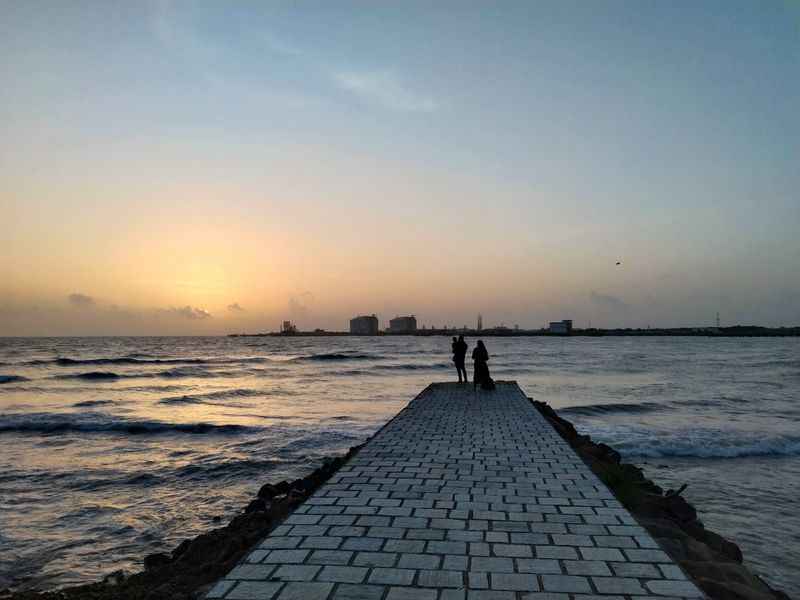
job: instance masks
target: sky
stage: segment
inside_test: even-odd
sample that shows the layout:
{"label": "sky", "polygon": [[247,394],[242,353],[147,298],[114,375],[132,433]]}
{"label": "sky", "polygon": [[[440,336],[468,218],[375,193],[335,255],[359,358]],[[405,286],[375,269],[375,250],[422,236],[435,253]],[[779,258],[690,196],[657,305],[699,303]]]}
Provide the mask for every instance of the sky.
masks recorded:
{"label": "sky", "polygon": [[421,326],[474,325],[479,312],[486,325],[540,327],[550,320],[573,318],[577,327],[710,326],[719,312],[722,324],[800,325],[800,4],[792,1],[460,2],[53,2],[0,0],[0,335],[109,335],[214,334],[276,330],[285,318],[305,329],[345,330],[352,315],[376,313],[384,326],[397,314],[415,314]]}

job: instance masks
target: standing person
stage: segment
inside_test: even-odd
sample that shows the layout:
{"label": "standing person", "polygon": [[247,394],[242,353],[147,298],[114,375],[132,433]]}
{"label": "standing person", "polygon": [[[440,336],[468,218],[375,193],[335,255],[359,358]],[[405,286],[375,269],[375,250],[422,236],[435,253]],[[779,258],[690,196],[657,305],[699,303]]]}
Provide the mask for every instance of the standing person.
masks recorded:
{"label": "standing person", "polygon": [[478,340],[475,348],[473,351],[472,356],[474,363],[473,377],[474,389],[480,384],[482,389],[487,390],[493,390],[495,386],[493,381],[490,376],[488,365],[489,355],[482,340]]}
{"label": "standing person", "polygon": [[462,383],[462,372],[463,374],[463,382],[468,383],[468,378],[465,366],[465,359],[468,347],[464,339],[463,335],[460,335],[458,339],[454,337],[452,346],[453,352],[453,361],[457,370],[459,383]]}

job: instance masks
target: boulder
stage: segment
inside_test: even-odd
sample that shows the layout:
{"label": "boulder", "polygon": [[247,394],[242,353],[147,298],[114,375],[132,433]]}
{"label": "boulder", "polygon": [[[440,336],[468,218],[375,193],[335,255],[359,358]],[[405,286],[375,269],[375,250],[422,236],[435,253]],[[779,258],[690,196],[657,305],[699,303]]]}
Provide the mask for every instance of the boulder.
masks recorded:
{"label": "boulder", "polygon": [[156,553],[145,556],[144,561],[144,567],[146,571],[149,571],[157,569],[172,562],[172,558],[169,554],[163,553]]}

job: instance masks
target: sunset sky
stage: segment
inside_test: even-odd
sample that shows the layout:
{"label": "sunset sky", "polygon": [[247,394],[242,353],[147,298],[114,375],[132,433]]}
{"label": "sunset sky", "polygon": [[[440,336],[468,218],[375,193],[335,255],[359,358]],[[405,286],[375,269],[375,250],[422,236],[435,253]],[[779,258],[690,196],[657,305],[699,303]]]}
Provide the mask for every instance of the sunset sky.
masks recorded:
{"label": "sunset sky", "polygon": [[719,310],[723,324],[800,325],[800,3],[786,1],[630,2],[68,2],[0,1],[0,335],[194,334],[273,330],[288,318],[305,328],[345,329],[354,314],[377,313],[384,324],[396,314],[416,314],[421,325],[473,325],[479,311],[485,323],[539,327],[549,320],[573,318],[577,326],[710,326]]}

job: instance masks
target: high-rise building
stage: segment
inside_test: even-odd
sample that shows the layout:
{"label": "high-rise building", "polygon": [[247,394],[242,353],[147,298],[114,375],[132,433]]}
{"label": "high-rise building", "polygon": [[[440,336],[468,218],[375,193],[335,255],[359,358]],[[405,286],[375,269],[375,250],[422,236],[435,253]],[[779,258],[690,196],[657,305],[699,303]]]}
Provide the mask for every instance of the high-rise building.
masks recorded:
{"label": "high-rise building", "polygon": [[480,332],[481,332],[483,327],[481,326],[483,325],[482,320],[482,315],[480,314],[478,314],[477,319],[477,331]]}
{"label": "high-rise building", "polygon": [[389,325],[389,333],[414,333],[417,329],[417,322],[414,315],[408,316],[399,316],[390,320]]}
{"label": "high-rise building", "polygon": [[379,321],[375,314],[367,316],[357,316],[350,320],[350,333],[354,335],[378,335],[379,329]]}
{"label": "high-rise building", "polygon": [[549,322],[549,332],[556,334],[567,335],[571,334],[573,324],[572,320],[564,320],[556,322]]}

